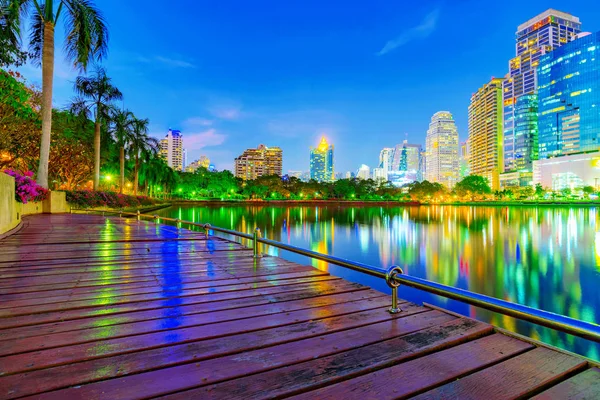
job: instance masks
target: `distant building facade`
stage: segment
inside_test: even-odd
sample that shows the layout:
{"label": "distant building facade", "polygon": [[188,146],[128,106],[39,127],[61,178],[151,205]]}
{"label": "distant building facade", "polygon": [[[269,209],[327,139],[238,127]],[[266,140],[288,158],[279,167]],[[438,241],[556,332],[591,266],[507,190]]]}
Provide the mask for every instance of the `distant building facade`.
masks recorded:
{"label": "distant building facade", "polygon": [[367,165],[363,164],[362,164],[357,171],[356,176],[357,178],[361,179],[366,180],[371,178],[370,172],[370,168]]}
{"label": "distant building facade", "polygon": [[498,78],[493,78],[472,95],[468,111],[468,141],[461,145],[461,161],[466,160],[470,174],[479,175],[487,178],[492,189],[499,190],[500,186],[499,176],[502,171],[503,159],[502,147],[503,143],[503,109],[502,86],[504,79]]}
{"label": "distant building facade", "polygon": [[241,155],[235,159],[235,176],[245,180],[253,180],[262,176],[275,175],[282,176],[282,150],[278,147],[268,147],[262,144],[255,149],[248,149]]}
{"label": "distant building facade", "polygon": [[311,147],[310,156],[310,178],[320,182],[332,182],[335,180],[334,163],[334,145],[328,143],[324,136],[316,148]]}
{"label": "distant building facade", "polygon": [[563,12],[550,9],[536,16],[518,27],[516,34],[516,57],[509,61],[509,71],[503,84],[503,142],[503,171],[511,176],[500,179],[510,185],[515,184],[521,186],[531,184],[533,161],[538,158],[538,143],[537,120],[538,110],[537,87],[537,69],[541,56],[550,52],[575,39],[581,30],[579,18]]}
{"label": "distant building facade", "polygon": [[160,141],[159,148],[159,155],[167,162],[168,166],[175,170],[179,171],[183,171],[183,138],[181,132],[178,130],[169,129],[167,135]]}
{"label": "distant building facade", "polygon": [[426,138],[426,179],[431,182],[439,182],[451,189],[458,182],[459,166],[459,144],[457,128],[453,117],[451,113],[447,111],[439,111],[434,114],[430,123]]}
{"label": "distant building facade", "polygon": [[201,167],[208,169],[210,165],[210,160],[207,156],[203,155],[202,154],[199,159],[194,161],[185,167],[185,171],[188,172],[196,172],[197,169]]}

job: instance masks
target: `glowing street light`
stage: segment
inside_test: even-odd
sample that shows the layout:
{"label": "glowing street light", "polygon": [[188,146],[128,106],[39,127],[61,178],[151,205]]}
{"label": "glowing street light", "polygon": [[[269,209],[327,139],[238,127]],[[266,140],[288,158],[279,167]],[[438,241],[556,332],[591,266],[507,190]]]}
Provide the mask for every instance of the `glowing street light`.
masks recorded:
{"label": "glowing street light", "polygon": [[110,182],[112,180],[112,176],[110,175],[106,175],[105,178],[105,180]]}

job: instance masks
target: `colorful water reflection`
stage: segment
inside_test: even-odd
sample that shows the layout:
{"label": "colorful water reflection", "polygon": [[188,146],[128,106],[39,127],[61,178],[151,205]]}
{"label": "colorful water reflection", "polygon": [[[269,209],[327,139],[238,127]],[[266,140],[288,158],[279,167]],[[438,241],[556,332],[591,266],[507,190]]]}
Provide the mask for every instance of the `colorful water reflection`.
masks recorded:
{"label": "colorful water reflection", "polygon": [[[331,205],[318,207],[226,206],[197,207],[179,206],[162,210],[161,215],[196,221],[246,232],[258,227],[268,238],[384,268],[390,265],[400,265],[406,273],[452,286],[458,287],[595,323],[600,322],[600,226],[596,208],[539,207],[473,207],[441,206],[419,207],[351,207]],[[543,328],[408,288],[401,288],[401,296],[409,300],[434,304],[499,326],[600,361],[600,346]],[[378,279],[269,247],[266,252],[303,263],[312,263],[315,267],[386,292],[386,284]]]}

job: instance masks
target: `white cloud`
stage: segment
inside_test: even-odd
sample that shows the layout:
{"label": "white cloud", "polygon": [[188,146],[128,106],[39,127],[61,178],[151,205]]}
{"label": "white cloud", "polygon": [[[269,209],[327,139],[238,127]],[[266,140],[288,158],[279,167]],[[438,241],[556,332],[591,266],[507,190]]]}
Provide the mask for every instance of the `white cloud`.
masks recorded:
{"label": "white cloud", "polygon": [[225,120],[236,120],[240,118],[242,114],[240,107],[234,106],[215,106],[217,107],[212,107],[208,110],[214,117]]}
{"label": "white cloud", "polygon": [[148,57],[142,56],[138,56],[137,59],[139,62],[153,64],[153,65],[162,64],[163,66],[177,68],[195,68],[195,65],[187,61],[171,57],[158,56]]}
{"label": "white cloud", "polygon": [[214,128],[212,128],[205,131],[197,132],[183,132],[183,139],[184,147],[189,151],[199,150],[207,147],[216,146],[220,145],[226,141],[227,135],[218,133]]}
{"label": "white cloud", "polygon": [[213,121],[212,120],[200,117],[191,117],[182,122],[182,126],[186,127],[187,128],[192,128],[202,126],[209,126],[213,125]]}
{"label": "white cloud", "polygon": [[440,8],[436,8],[426,16],[422,22],[417,26],[409,29],[405,31],[397,37],[387,42],[381,50],[376,54],[380,56],[384,55],[396,49],[397,48],[417,39],[422,39],[427,37],[433,33],[437,25],[440,14]]}

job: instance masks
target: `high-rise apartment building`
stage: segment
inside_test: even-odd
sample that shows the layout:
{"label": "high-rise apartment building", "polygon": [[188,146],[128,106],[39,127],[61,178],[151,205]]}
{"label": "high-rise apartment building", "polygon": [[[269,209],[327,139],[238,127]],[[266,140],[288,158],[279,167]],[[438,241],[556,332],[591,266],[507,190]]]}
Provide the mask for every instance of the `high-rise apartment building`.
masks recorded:
{"label": "high-rise apartment building", "polygon": [[426,138],[426,179],[431,182],[439,182],[451,189],[457,183],[459,170],[459,144],[457,128],[453,117],[451,113],[447,111],[439,111],[434,114],[430,123]]}
{"label": "high-rise apartment building", "polygon": [[469,161],[469,155],[470,153],[469,148],[469,144],[468,140],[460,143],[459,148],[459,180],[461,180],[470,174]]}
{"label": "high-rise apartment building", "polygon": [[404,140],[402,146],[399,169],[400,171],[404,171],[417,173],[419,169],[420,161],[422,146],[419,144],[409,144],[407,140]]}
{"label": "high-rise apartment building", "polygon": [[246,149],[240,157],[235,158],[235,176],[245,180],[253,180],[261,176],[276,175],[282,176],[282,150],[278,147],[268,147],[262,144],[255,149]]}
{"label": "high-rise apartment building", "polygon": [[532,162],[537,159],[538,154],[537,131],[537,122],[533,120],[537,115],[537,69],[541,56],[575,39],[581,30],[581,25],[578,18],[566,13],[550,9],[518,26],[516,34],[516,55],[509,63],[509,71],[503,84],[504,142],[503,168],[505,173],[512,173],[515,178],[510,180],[513,184],[526,185],[531,183],[532,175]]}
{"label": "high-rise apartment building", "polygon": [[168,165],[168,166],[178,171],[183,171],[183,140],[181,132],[178,130],[169,129],[167,135],[160,142],[160,147],[159,152],[160,156],[164,158]]}
{"label": "high-rise apartment building", "polygon": [[503,78],[492,78],[491,81],[482,86],[477,92],[472,95],[468,111],[468,141],[464,145],[464,157],[461,153],[461,160],[467,159],[469,173],[487,178],[493,190],[498,190],[500,186],[499,175],[502,168],[503,159],[502,155],[503,135],[503,107],[502,88]]}
{"label": "high-rise apartment building", "polygon": [[202,167],[208,169],[210,165],[210,160],[207,156],[203,155],[198,158],[200,159],[194,161],[185,167],[185,171],[188,172],[195,172],[198,168]]}
{"label": "high-rise apartment building", "polygon": [[335,180],[334,169],[334,145],[328,143],[324,136],[316,148],[311,147],[310,156],[310,178],[320,182],[331,182]]}

